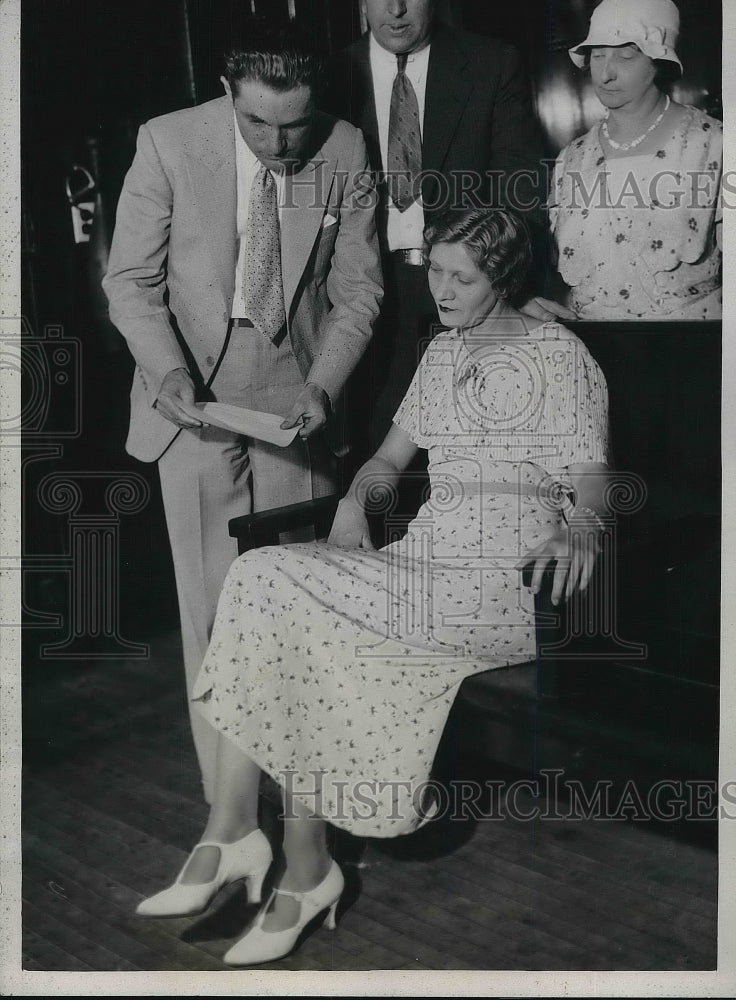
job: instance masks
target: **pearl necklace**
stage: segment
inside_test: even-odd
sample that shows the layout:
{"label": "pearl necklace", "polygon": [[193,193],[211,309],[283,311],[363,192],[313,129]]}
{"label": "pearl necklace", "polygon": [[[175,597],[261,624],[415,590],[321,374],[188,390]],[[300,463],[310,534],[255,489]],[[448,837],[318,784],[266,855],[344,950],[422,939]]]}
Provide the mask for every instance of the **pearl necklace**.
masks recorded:
{"label": "pearl necklace", "polygon": [[665,95],[665,105],[662,111],[642,135],[632,141],[619,143],[611,138],[608,129],[608,120],[611,110],[607,110],[603,121],[601,127],[602,132],[608,142],[614,149],[621,150],[629,150],[634,148],[641,144],[644,140],[661,122],[671,103],[669,95]]}

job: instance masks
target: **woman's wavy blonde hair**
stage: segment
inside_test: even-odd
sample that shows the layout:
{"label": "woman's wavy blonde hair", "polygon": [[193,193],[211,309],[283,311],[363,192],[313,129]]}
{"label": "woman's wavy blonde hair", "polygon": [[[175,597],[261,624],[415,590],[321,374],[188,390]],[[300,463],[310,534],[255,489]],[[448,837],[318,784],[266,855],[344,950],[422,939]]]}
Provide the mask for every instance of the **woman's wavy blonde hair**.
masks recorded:
{"label": "woman's wavy blonde hair", "polygon": [[438,243],[455,243],[463,245],[480,269],[488,278],[498,296],[505,299],[512,299],[523,286],[532,262],[531,242],[526,224],[518,214],[508,209],[469,208],[458,210],[449,210],[426,226],[424,232],[424,257],[427,262],[432,246]]}

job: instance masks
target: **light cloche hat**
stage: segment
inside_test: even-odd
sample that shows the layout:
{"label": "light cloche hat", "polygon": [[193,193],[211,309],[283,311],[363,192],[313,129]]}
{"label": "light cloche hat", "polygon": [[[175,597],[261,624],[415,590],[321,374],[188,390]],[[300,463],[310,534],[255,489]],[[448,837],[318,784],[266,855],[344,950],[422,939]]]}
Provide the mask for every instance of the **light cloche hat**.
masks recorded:
{"label": "light cloche hat", "polygon": [[671,0],[603,0],[593,12],[587,37],[583,42],[568,51],[572,60],[580,69],[584,66],[586,51],[595,46],[619,46],[635,43],[644,54],[653,59],[673,62],[682,70],[682,64],[675,51],[680,25],[679,10]]}

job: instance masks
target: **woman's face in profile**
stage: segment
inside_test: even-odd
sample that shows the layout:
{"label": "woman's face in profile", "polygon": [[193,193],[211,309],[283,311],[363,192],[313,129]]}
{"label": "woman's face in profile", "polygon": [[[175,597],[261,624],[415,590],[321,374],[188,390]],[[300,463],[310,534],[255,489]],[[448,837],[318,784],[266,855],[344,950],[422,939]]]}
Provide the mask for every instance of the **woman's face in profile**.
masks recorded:
{"label": "woman's face in profile", "polygon": [[647,56],[634,43],[621,46],[604,46],[590,48],[590,69],[592,81],[596,94],[605,107],[612,109],[635,107],[639,100],[655,86],[656,67],[654,61]]}
{"label": "woman's face in profile", "polygon": [[461,243],[437,243],[431,248],[428,265],[428,277],[429,287],[437,306],[440,320],[447,326],[465,328],[475,326],[482,322],[495,306],[497,298],[490,281]]}

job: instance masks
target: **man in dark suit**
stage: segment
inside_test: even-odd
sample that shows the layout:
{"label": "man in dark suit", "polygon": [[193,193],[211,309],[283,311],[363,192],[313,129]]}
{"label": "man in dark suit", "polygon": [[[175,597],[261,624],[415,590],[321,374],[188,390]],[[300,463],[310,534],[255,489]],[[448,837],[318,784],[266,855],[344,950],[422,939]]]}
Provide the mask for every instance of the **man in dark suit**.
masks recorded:
{"label": "man in dark suit", "polygon": [[[437,319],[421,257],[423,227],[433,212],[466,204],[505,204],[524,209],[545,195],[541,174],[542,147],[525,75],[515,48],[503,42],[459,31],[440,22],[435,15],[435,0],[364,0],[369,32],[336,56],[332,68],[331,108],[364,131],[372,168],[383,178],[378,216],[385,287],[384,305],[371,349],[363,364],[365,399],[352,401],[368,411],[369,434],[366,448],[375,448],[381,441],[415,370],[431,323]],[[410,175],[408,194],[392,179],[398,174]],[[530,208],[532,228],[538,218]]]}

